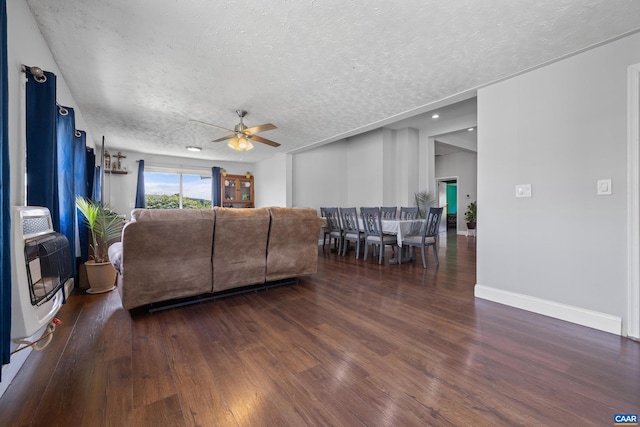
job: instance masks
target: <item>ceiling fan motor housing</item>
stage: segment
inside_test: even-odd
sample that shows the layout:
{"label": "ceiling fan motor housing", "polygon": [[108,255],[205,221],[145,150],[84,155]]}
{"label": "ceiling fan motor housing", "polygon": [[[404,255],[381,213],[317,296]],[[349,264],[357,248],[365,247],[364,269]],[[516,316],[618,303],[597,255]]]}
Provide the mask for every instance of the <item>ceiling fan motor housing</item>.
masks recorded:
{"label": "ceiling fan motor housing", "polygon": [[236,112],[240,119],[240,123],[238,123],[234,128],[235,133],[240,133],[244,131],[247,127],[243,122],[243,116],[244,118],[247,114],[248,113],[244,110],[236,110]]}

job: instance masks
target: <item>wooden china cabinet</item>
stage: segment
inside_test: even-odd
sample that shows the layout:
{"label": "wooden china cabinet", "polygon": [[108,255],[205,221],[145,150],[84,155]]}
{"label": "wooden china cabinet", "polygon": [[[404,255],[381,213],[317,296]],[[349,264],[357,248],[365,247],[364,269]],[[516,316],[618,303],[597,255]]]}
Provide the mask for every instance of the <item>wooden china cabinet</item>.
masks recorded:
{"label": "wooden china cabinet", "polygon": [[250,208],[254,207],[254,178],[252,174],[248,179],[245,175],[232,175],[228,174],[225,176],[221,176],[221,194],[222,198],[221,202],[223,207],[243,207]]}

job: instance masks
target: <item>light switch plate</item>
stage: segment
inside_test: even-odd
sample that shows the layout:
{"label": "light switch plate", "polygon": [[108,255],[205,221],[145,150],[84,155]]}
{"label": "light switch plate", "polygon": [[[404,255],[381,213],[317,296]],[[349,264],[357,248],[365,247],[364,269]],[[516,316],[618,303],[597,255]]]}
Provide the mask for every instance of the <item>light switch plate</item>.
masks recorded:
{"label": "light switch plate", "polygon": [[604,179],[602,180],[598,180],[597,183],[597,194],[600,195],[611,195],[612,193],[612,183],[611,179]]}
{"label": "light switch plate", "polygon": [[532,191],[531,184],[519,184],[521,185],[516,185],[515,189],[515,193],[516,197],[532,197]]}

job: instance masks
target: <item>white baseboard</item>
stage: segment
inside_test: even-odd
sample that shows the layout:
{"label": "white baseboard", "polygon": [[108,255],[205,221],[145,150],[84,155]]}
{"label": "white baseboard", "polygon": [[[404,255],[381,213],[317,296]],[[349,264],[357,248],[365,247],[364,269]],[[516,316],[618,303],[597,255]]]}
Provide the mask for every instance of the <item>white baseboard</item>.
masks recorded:
{"label": "white baseboard", "polygon": [[622,336],[622,318],[590,310],[516,293],[476,284],[474,290],[475,297],[484,299],[521,309],[551,317],[599,330]]}

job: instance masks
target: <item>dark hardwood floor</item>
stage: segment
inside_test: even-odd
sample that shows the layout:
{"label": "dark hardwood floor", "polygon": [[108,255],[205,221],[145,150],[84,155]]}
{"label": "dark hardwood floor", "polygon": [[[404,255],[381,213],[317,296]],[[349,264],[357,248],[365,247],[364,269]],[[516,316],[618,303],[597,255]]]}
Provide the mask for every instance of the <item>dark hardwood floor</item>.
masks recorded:
{"label": "dark hardwood floor", "polygon": [[450,235],[441,240],[439,268],[431,263],[426,271],[419,263],[379,266],[375,260],[356,261],[352,253],[346,257],[320,251],[318,274],[301,280],[298,284],[150,314],[132,314],[122,309],[118,293],[73,296],[58,315],[62,321],[50,346],[32,354],[0,401],[0,426],[425,426],[494,426],[539,425],[558,426],[613,425],[614,413],[640,413],[640,344],[617,336],[474,298],[475,268],[475,240],[471,237]]}

